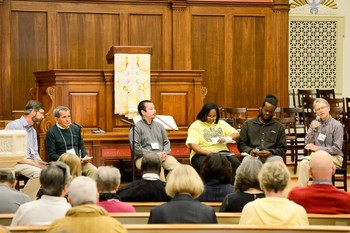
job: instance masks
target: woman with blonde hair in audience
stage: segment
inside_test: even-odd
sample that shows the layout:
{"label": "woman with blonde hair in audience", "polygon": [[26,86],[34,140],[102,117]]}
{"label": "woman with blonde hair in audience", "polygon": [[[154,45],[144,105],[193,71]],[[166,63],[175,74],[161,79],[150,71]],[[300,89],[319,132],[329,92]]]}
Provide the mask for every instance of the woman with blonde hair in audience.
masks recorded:
{"label": "woman with blonde hair in audience", "polygon": [[201,224],[217,223],[215,212],[213,208],[204,204],[197,200],[194,200],[204,191],[204,186],[200,177],[193,167],[189,165],[181,164],[174,169],[167,177],[166,190],[167,194],[174,199],[166,203],[151,209],[148,223],[168,224],[185,223],[203,223]]}
{"label": "woman with blonde hair in audience", "polygon": [[64,153],[59,157],[58,161],[60,161],[64,163],[69,166],[72,179],[76,177],[81,175],[82,174],[81,161],[78,156],[77,156],[73,154],[68,153]]}
{"label": "woman with blonde hair in audience", "polygon": [[244,161],[238,168],[236,172],[236,178],[234,184],[234,193],[227,195],[224,199],[220,208],[220,212],[242,212],[243,207],[248,203],[259,198],[265,197],[265,195],[261,189],[259,184],[258,175],[263,165],[263,163],[256,157],[248,156]]}
{"label": "woman with blonde hair in audience", "polygon": [[272,161],[264,164],[258,176],[261,188],[264,192],[266,197],[264,198],[258,199],[248,203],[244,207],[240,219],[239,224],[248,225],[308,225],[308,218],[305,209],[301,206],[287,199],[283,193],[290,180],[290,172],[284,163],[280,161]]}

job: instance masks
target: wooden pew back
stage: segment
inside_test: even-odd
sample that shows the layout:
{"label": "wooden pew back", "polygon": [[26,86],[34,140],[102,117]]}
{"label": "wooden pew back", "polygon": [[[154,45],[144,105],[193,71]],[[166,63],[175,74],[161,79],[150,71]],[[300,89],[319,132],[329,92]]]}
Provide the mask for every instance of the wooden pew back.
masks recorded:
{"label": "wooden pew back", "polygon": [[[276,232],[291,233],[319,233],[344,232],[350,233],[350,227],[344,226],[330,226],[325,228],[324,226],[246,226],[230,224],[131,224],[127,225],[124,225],[127,229],[129,233],[165,233],[163,232],[172,233],[213,233],[211,232],[220,233],[233,233],[237,232],[242,233],[272,233]],[[6,228],[12,233],[43,233],[47,231],[48,226],[13,226]]]}
{"label": "wooden pew back", "polygon": [[[339,214],[335,215],[327,214],[308,214],[309,224],[312,225],[326,225],[330,226],[334,225],[345,226],[350,226],[350,214]],[[110,216],[118,220],[123,224],[147,224],[150,213],[148,212],[139,212],[135,213],[110,213]],[[217,219],[219,224],[239,224],[240,213],[227,213],[219,212],[216,213]],[[0,225],[10,226],[14,214],[0,214]]]}

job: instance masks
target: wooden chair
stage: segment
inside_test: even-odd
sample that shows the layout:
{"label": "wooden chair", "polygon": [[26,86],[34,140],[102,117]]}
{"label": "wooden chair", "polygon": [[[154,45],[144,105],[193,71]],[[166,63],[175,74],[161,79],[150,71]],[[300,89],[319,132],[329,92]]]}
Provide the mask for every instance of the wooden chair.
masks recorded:
{"label": "wooden chair", "polygon": [[334,106],[330,106],[330,109],[329,114],[335,119],[341,122],[343,122],[343,120],[344,112],[343,107]]}
{"label": "wooden chair", "polygon": [[[237,129],[241,129],[240,128],[243,122],[247,119],[248,119],[248,113],[247,108],[242,107],[240,108],[221,108],[220,111],[220,117],[225,120]],[[241,120],[242,119],[244,120]]]}
{"label": "wooden chair", "polygon": [[313,104],[316,99],[317,98],[313,98],[305,97],[302,100],[302,106],[304,110],[305,120],[304,118],[304,123],[308,129],[309,125],[310,126],[311,121],[315,119],[316,117],[316,113],[315,113],[313,108]]}
{"label": "wooden chair", "polygon": [[[350,150],[350,145],[349,143],[350,141],[348,132],[344,132],[343,146],[342,148],[343,156],[343,160],[342,167],[336,169],[335,175],[333,175],[332,179],[333,185],[339,189],[345,189],[343,190],[347,191],[347,160]],[[341,182],[342,184],[340,185],[337,183]]]}
{"label": "wooden chair", "polygon": [[[283,159],[286,165],[292,165],[293,167],[294,173],[296,173],[299,159],[298,158],[300,154],[300,156],[304,156],[306,155],[304,140],[299,140],[298,133],[296,125],[296,118],[292,116],[293,117],[284,117],[279,120],[282,125],[283,125],[285,129],[286,139],[288,149]],[[288,159],[289,155],[291,158],[291,163],[289,163]]]}
{"label": "wooden chair", "polygon": [[316,98],[317,96],[317,94],[315,90],[311,89],[298,89],[297,91],[298,101],[299,107],[305,106],[303,104],[303,99],[308,98]]}
{"label": "wooden chair", "polygon": [[318,98],[330,99],[334,99],[335,97],[335,93],[334,89],[316,89],[316,94]]}
{"label": "wooden chair", "polygon": [[350,97],[345,97],[344,100],[345,104],[344,102],[345,106],[344,107],[346,113],[346,115],[345,113],[346,117],[350,119]]}

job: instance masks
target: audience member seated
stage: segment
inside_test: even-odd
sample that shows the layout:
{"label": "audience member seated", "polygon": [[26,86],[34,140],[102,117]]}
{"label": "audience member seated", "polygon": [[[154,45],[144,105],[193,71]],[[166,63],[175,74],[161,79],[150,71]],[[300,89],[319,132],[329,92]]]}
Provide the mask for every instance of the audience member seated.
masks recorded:
{"label": "audience member seated", "polygon": [[[220,115],[218,106],[213,103],[206,103],[198,114],[196,118],[197,120],[191,124],[188,130],[188,136],[186,142],[187,147],[191,148],[190,162],[199,174],[204,161],[207,155],[211,153],[220,152],[225,152],[230,153],[226,143],[235,142],[239,137],[239,132],[225,121],[220,119]],[[235,172],[240,163],[238,159],[232,154],[226,158],[232,163],[233,175]]]}
{"label": "audience member seated", "polygon": [[122,201],[131,202],[165,202],[170,199],[165,191],[165,187],[166,183],[160,179],[161,165],[162,162],[159,156],[156,152],[151,152],[144,155],[141,163],[142,179],[134,181],[120,188],[117,193],[120,197]]}
{"label": "audience member seated", "polygon": [[95,174],[95,179],[97,184],[97,188],[99,193],[99,201],[98,205],[104,208],[109,212],[136,212],[135,208],[131,205],[120,201],[120,199],[116,192],[117,191],[121,181],[121,175],[119,169],[112,166],[100,166]]}
{"label": "audience member seated", "polygon": [[284,163],[279,161],[273,161],[269,162],[266,162],[259,173],[259,182],[261,187],[265,194],[266,198],[257,199],[245,205],[242,211],[239,224],[248,225],[308,225],[308,218],[305,209],[301,206],[285,198],[283,192],[287,186],[290,179],[290,174],[288,169]]}
{"label": "audience member seated", "polygon": [[332,176],[335,172],[335,167],[332,156],[328,152],[324,151],[317,151],[312,154],[310,161],[310,165],[309,172],[313,179],[312,184],[306,187],[296,187],[292,189],[289,193],[288,198],[298,204],[303,206],[308,213],[331,214],[350,214],[350,194],[333,186],[332,181]]}
{"label": "audience member seated", "polygon": [[70,176],[69,167],[65,164],[61,162],[52,162],[45,166],[42,170],[40,174],[40,181],[42,189],[43,194],[41,198],[37,200],[23,204],[19,207],[12,221],[11,226],[26,225],[48,225],[53,221],[64,216],[67,210],[71,208],[71,206],[64,197],[68,191],[68,187],[70,180]]}
{"label": "audience member seated", "polygon": [[14,189],[16,183],[16,179],[14,178],[13,173],[4,170],[0,170],[0,213],[15,213],[21,204],[31,201],[32,199],[27,195]]}
{"label": "audience member seated", "polygon": [[[241,128],[240,135],[238,142],[238,148],[241,153],[246,153],[254,157],[258,157],[263,163],[267,161],[283,161],[283,157],[287,150],[287,145],[286,140],[285,129],[283,125],[279,122],[273,118],[275,111],[277,107],[277,98],[272,95],[267,95],[263,101],[261,110],[259,115],[255,118],[245,121]],[[246,156],[244,159],[248,158],[250,156]]]}
{"label": "audience member seated", "polygon": [[53,222],[49,227],[47,232],[51,233],[66,232],[75,232],[94,233],[98,232],[109,233],[127,233],[127,231],[121,223],[115,219],[109,216],[106,210],[95,204],[98,202],[99,196],[96,183],[92,178],[84,176],[79,176],[74,179],[70,185],[68,199],[73,207],[67,211],[66,216]]}
{"label": "audience member seated", "polygon": [[204,188],[203,182],[198,174],[192,166],[181,164],[172,171],[168,176],[166,187],[166,191],[169,196],[174,198],[167,203],[151,208],[150,215],[148,223],[167,224],[201,223],[204,224],[217,223],[217,221],[214,208],[201,203],[200,201],[193,199],[198,197],[203,192]]}
{"label": "audience member seated", "polygon": [[259,198],[263,198],[266,196],[260,188],[259,180],[258,179],[258,175],[260,171],[263,164],[260,160],[255,157],[249,157],[239,166],[236,172],[236,178],[234,184],[234,193],[227,195],[224,199],[220,208],[220,212],[242,212],[243,207],[249,202],[253,201]]}
{"label": "audience member seated", "polygon": [[70,172],[72,179],[73,179],[78,176],[82,175],[81,162],[81,160],[76,155],[68,153],[63,153],[58,159],[58,161],[60,161],[64,163],[69,166],[70,170]]}
{"label": "audience member seated", "polygon": [[225,196],[233,192],[232,179],[233,179],[232,172],[232,166],[228,159],[227,159],[225,154],[215,153],[207,155],[204,161],[201,170],[201,177],[204,183],[204,192],[197,198],[199,201],[212,202],[222,202]]}

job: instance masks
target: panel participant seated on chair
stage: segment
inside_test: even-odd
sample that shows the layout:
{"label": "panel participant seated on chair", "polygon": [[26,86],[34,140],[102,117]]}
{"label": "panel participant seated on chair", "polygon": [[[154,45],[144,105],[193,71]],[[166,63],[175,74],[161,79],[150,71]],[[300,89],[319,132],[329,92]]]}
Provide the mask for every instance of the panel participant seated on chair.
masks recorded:
{"label": "panel participant seated on chair", "polygon": [[270,161],[274,160],[283,161],[283,156],[286,154],[287,148],[285,129],[281,123],[273,119],[274,113],[277,107],[277,98],[272,95],[267,95],[263,101],[259,116],[255,118],[246,121],[241,128],[240,135],[238,142],[238,148],[240,152],[244,152],[254,157],[258,157],[262,162]]}
{"label": "panel participant seated on chair", "polygon": [[51,161],[57,161],[62,154],[67,153],[74,154],[82,158],[82,170],[83,174],[93,178],[95,173],[96,173],[97,169],[91,162],[90,164],[91,159],[88,155],[85,149],[83,140],[81,134],[80,128],[76,125],[71,123],[71,118],[70,109],[63,106],[59,106],[54,109],[53,113],[56,123],[47,131],[46,136],[46,150]]}
{"label": "panel participant seated on chair", "polygon": [[142,120],[137,122],[134,127],[135,135],[133,135],[133,129],[131,129],[129,133],[129,137],[130,145],[134,143],[135,151],[133,151],[135,158],[135,164],[138,169],[141,169],[141,164],[143,155],[150,152],[156,152],[162,160],[162,170],[160,176],[161,180],[165,181],[165,177],[163,168],[169,171],[171,171],[180,164],[174,157],[170,155],[170,142],[168,138],[167,133],[165,129],[161,123],[154,121],[156,117],[156,110],[153,103],[149,100],[142,100],[138,105],[138,113],[142,116]]}
{"label": "panel participant seated on chair", "polygon": [[319,150],[313,153],[310,159],[310,163],[309,172],[313,179],[312,184],[306,187],[296,187],[291,190],[288,195],[289,199],[302,206],[306,209],[307,213],[332,214],[350,214],[350,193],[340,190],[333,186],[332,181],[332,177],[334,174],[336,169],[332,157],[328,152]]}
{"label": "panel participant seated on chair", "polygon": [[40,188],[40,183],[39,178],[41,170],[44,166],[45,162],[41,160],[38,150],[37,132],[33,126],[35,125],[39,125],[44,118],[44,105],[40,102],[35,100],[31,100],[27,102],[25,107],[23,116],[20,118],[15,120],[8,123],[5,129],[8,130],[25,130],[27,133],[27,147],[26,158],[25,158],[15,165],[15,172],[29,178],[28,182],[27,182],[22,190],[22,192],[27,194],[31,199],[35,200],[38,192]]}
{"label": "panel participant seated on chair", "polygon": [[166,183],[160,180],[161,162],[159,155],[155,152],[151,152],[146,154],[142,158],[141,166],[142,174],[142,178],[138,180],[132,182],[120,188],[117,193],[120,197],[122,201],[131,202],[166,202],[170,199],[166,193],[165,188]]}
{"label": "panel participant seated on chair", "polygon": [[240,163],[240,162],[235,155],[231,154],[227,146],[227,143],[234,143],[239,137],[239,132],[225,121],[220,119],[220,114],[218,106],[214,103],[206,103],[197,115],[196,121],[191,124],[188,130],[188,136],[186,142],[186,146],[191,149],[190,160],[191,164],[196,170],[199,173],[207,156],[211,153],[221,152],[227,155],[226,157],[232,165],[232,173],[235,177],[236,170]]}
{"label": "panel participant seated on chair", "polygon": [[[313,108],[317,115],[316,119],[312,121],[305,138],[305,149],[309,150],[313,152],[320,150],[323,150],[327,152],[332,156],[334,165],[338,167],[342,167],[343,155],[342,151],[343,141],[343,137],[344,133],[342,124],[338,121],[333,118],[330,114],[330,106],[327,100],[320,98],[316,98],[313,104]],[[298,186],[307,186],[309,179],[309,163],[311,155],[303,158],[299,164],[297,171],[298,179]]]}

